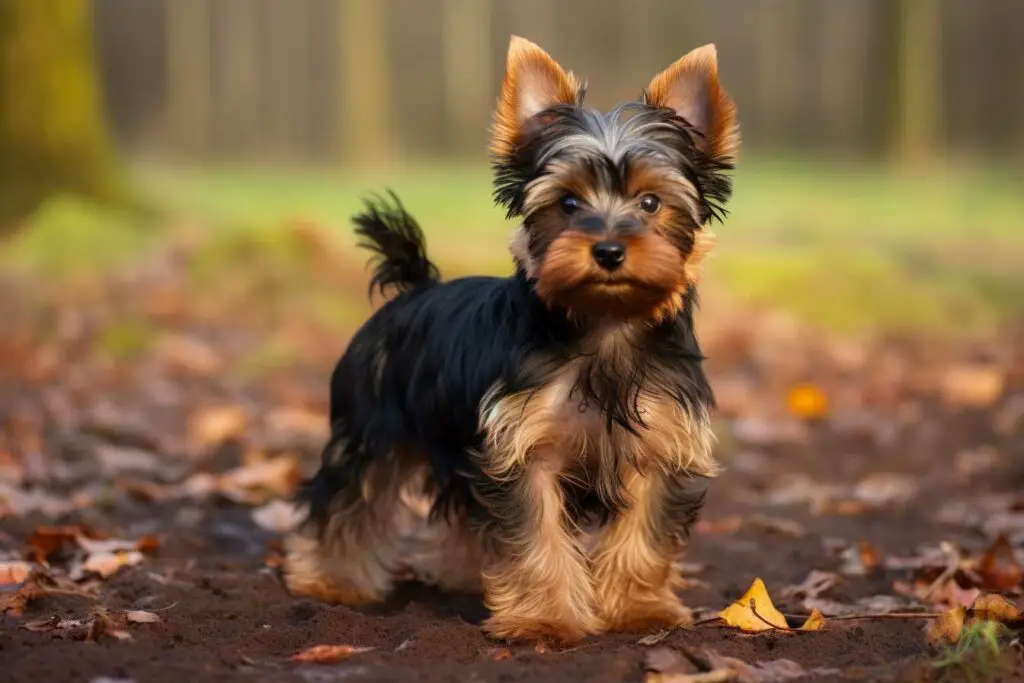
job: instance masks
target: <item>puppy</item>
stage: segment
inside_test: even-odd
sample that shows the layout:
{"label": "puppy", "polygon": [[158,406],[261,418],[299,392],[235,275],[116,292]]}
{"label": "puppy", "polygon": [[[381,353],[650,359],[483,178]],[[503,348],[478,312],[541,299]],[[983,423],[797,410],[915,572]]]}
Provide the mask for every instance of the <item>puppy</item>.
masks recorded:
{"label": "puppy", "polygon": [[521,222],[511,242],[516,272],[510,277],[469,277],[443,282],[425,250],[421,229],[396,199],[371,201],[355,220],[357,233],[376,258],[370,287],[392,295],[355,335],[331,376],[331,434],[319,470],[301,491],[310,519],[286,541],[285,582],[291,592],[349,605],[381,602],[399,579],[414,578],[452,590],[481,591],[492,616],[483,625],[494,638],[571,643],[600,632],[670,627],[685,623],[689,613],[675,594],[674,560],[703,503],[707,482],[717,473],[709,415],[715,405],[692,322],[701,262],[713,244],[707,223],[723,217],[739,136],[734,105],[719,84],[714,45],[695,49],[652,79],[639,100],[603,113],[584,107],[585,86],[538,46],[514,36],[494,118],[491,144],[496,200]]}

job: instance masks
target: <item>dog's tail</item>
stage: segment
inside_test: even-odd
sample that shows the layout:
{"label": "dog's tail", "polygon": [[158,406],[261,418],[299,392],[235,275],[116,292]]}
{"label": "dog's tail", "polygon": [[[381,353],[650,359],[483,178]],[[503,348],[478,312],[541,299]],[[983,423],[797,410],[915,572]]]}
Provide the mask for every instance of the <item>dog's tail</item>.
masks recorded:
{"label": "dog's tail", "polygon": [[440,271],[427,257],[424,237],[421,228],[393,193],[389,192],[391,201],[377,197],[365,201],[365,211],[353,217],[356,235],[360,238],[359,246],[373,252],[372,263],[373,269],[369,287],[370,295],[376,288],[383,295],[389,286],[401,292],[425,283],[440,281]]}

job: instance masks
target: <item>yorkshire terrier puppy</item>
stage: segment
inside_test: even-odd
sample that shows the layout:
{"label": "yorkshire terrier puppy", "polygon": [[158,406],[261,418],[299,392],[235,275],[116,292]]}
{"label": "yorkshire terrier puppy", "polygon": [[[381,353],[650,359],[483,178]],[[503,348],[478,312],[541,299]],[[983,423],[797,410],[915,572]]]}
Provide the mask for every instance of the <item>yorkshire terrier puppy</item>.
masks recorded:
{"label": "yorkshire terrier puppy", "polygon": [[290,592],[354,606],[383,600],[397,580],[413,578],[451,590],[481,590],[491,615],[483,626],[493,638],[572,642],[598,632],[679,626],[690,615],[672,589],[679,583],[673,563],[702,505],[707,481],[717,473],[709,416],[714,404],[692,322],[701,261],[713,244],[707,223],[722,216],[740,136],[733,103],[719,85],[714,45],[695,49],[652,79],[639,100],[603,113],[584,107],[585,86],[536,45],[513,36],[491,133],[496,200],[521,221],[511,241],[516,273],[510,277],[469,277],[443,282],[426,254],[421,230],[398,202],[373,201],[355,220],[363,245],[376,252],[371,286],[393,294],[357,332],[333,373],[330,389],[332,433],[319,470],[300,494],[310,512],[307,523],[286,540],[285,582]]}

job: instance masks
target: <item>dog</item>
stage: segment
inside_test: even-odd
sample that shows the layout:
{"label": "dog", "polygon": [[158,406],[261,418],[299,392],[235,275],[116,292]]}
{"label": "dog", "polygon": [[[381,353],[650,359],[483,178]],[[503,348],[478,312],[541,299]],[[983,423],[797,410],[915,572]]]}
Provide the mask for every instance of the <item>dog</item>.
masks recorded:
{"label": "dog", "polygon": [[331,435],[317,473],[304,483],[300,496],[310,515],[285,541],[284,582],[290,593],[350,605],[383,601],[397,581],[411,578],[452,591],[480,591],[491,616],[482,625],[491,638],[571,644],[593,634],[687,624],[689,612],[674,592],[680,581],[674,562],[702,506],[709,481],[718,474],[709,417],[715,408],[693,322],[702,262],[714,243],[709,223],[723,219],[740,138],[735,105],[720,85],[714,44],[695,49],[652,78],[639,100],[602,113],[584,106],[585,85],[535,44],[513,36],[490,135],[496,202],[521,223],[510,241],[516,271],[510,277],[466,277],[444,282],[426,254],[422,230],[396,197],[371,199],[355,221],[357,234],[375,258],[370,287],[388,298],[358,330],[333,372],[330,387]]}

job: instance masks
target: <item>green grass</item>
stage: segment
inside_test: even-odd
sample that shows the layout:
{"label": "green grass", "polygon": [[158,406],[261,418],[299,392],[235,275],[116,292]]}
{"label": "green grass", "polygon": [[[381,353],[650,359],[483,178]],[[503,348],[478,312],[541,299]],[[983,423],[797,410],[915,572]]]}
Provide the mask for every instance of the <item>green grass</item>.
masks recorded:
{"label": "green grass", "polygon": [[[1021,312],[1020,293],[1024,288],[1024,197],[1021,173],[961,169],[898,174],[867,166],[753,159],[743,164],[735,177],[735,193],[726,224],[714,226],[720,243],[707,268],[707,284],[729,292],[747,304],[786,309],[811,322],[847,332],[879,327],[981,327]],[[507,242],[512,225],[492,203],[487,168],[480,166],[414,166],[343,173],[319,170],[219,168],[185,169],[154,166],[138,168],[137,177],[149,194],[160,198],[175,215],[195,221],[213,234],[211,244],[192,267],[197,278],[217,274],[225,263],[268,267],[282,273],[301,273],[301,254],[281,236],[284,221],[307,218],[331,227],[343,245],[352,245],[348,221],[366,194],[392,188],[421,223],[428,236],[431,254],[450,276],[470,272],[509,273]],[[139,229],[129,221],[64,199],[46,205],[26,231],[0,250],[0,267],[18,266],[57,272],[122,263],[159,233]],[[350,318],[361,306],[321,306],[317,316]]]}

